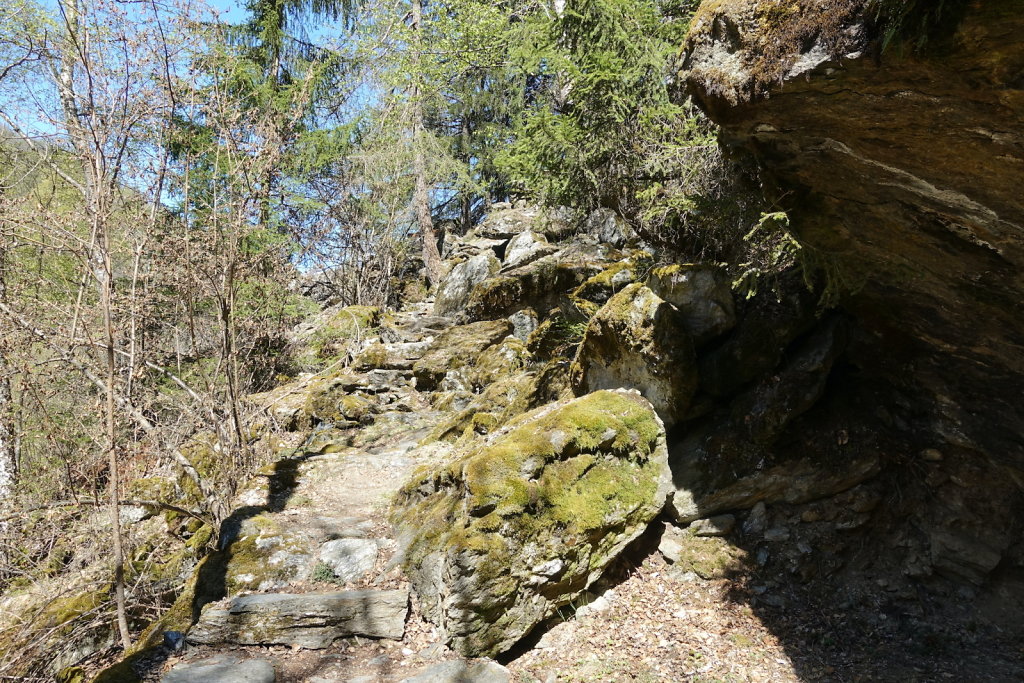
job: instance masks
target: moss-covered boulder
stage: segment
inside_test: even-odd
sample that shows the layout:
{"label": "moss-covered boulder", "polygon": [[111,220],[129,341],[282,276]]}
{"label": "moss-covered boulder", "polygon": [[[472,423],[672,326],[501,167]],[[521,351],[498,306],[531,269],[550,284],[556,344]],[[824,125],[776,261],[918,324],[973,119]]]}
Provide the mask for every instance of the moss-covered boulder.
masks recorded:
{"label": "moss-covered boulder", "polygon": [[414,363],[413,370],[418,389],[426,390],[435,389],[448,372],[472,365],[484,350],[508,336],[513,330],[512,323],[507,320],[491,320],[453,327],[440,334],[432,343],[422,358]]}
{"label": "moss-covered boulder", "polygon": [[429,347],[429,342],[423,341],[409,342],[384,343],[378,342],[371,344],[355,357],[352,364],[354,370],[362,372],[376,369],[391,370],[410,370],[415,362],[420,359]]}
{"label": "moss-covered boulder", "polygon": [[447,441],[462,444],[481,435],[489,434],[528,411],[556,401],[572,397],[568,376],[568,363],[564,361],[551,361],[538,371],[525,372],[500,376],[484,387],[480,393],[473,395],[468,404],[460,410],[452,410],[450,405],[448,414],[424,439],[424,443]]}
{"label": "moss-covered boulder", "polygon": [[698,383],[694,347],[683,318],[675,307],[658,296],[643,284],[635,283],[611,298],[590,321],[572,366],[572,382],[578,395],[602,389],[627,388],[636,389],[651,402],[667,425],[671,426],[686,414]]}
{"label": "moss-covered boulder", "polygon": [[642,533],[663,508],[670,485],[663,425],[648,402],[633,391],[604,391],[549,405],[526,414],[489,437],[481,446],[469,449],[442,465],[417,475],[397,495],[393,515],[406,569],[427,616],[443,629],[455,648],[468,655],[492,655],[506,650],[557,609],[580,595],[630,542]]}
{"label": "moss-covered boulder", "polygon": [[723,272],[714,265],[703,264],[675,265],[654,269],[647,280],[648,287],[660,297],[675,306],[683,317],[684,324],[694,341],[699,346],[723,334],[735,326],[736,318],[730,282]]}
{"label": "moss-covered boulder", "polygon": [[541,258],[526,265],[506,271],[477,285],[473,290],[465,306],[464,317],[469,320],[479,320],[508,316],[521,309],[531,307],[539,311],[548,310],[558,305],[568,293],[601,270],[602,266],[592,260],[562,260],[559,253]]}
{"label": "moss-covered boulder", "polygon": [[487,250],[454,266],[439,286],[435,299],[434,314],[442,316],[452,316],[463,309],[474,287],[488,278],[500,269],[500,262],[492,250]]}
{"label": "moss-covered boulder", "polygon": [[572,299],[578,299],[588,301],[599,306],[604,304],[616,293],[636,281],[635,268],[633,263],[629,260],[616,262],[587,280],[573,291],[570,295]]}
{"label": "moss-covered boulder", "polygon": [[525,369],[531,360],[531,356],[524,342],[510,335],[502,341],[491,346],[481,353],[471,368],[467,368],[467,374],[475,391],[480,391],[503,378],[510,377]]}
{"label": "moss-covered boulder", "polygon": [[277,589],[296,579],[314,558],[307,539],[300,530],[287,528],[280,520],[268,514],[262,513],[242,521],[237,535],[224,554],[225,566],[223,585],[227,596],[249,591],[265,591]]}
{"label": "moss-covered boulder", "polygon": [[527,338],[527,348],[535,359],[544,361],[559,360],[569,361],[573,358],[579,345],[582,341],[587,325],[586,321],[578,321],[563,314],[561,309],[553,309],[548,316]]}

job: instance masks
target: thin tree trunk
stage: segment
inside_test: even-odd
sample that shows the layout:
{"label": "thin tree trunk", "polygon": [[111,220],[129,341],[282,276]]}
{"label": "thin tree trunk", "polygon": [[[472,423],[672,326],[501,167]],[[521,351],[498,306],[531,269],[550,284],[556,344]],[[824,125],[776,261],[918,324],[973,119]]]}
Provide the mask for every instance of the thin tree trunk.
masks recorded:
{"label": "thin tree trunk", "polygon": [[[0,504],[9,497],[17,482],[18,468],[15,421],[15,411],[11,386],[13,370],[7,358],[8,339],[0,337]],[[6,245],[0,245],[0,303],[6,303]]]}
{"label": "thin tree trunk", "polygon": [[[75,69],[80,65],[88,75],[90,65],[81,48],[81,8],[79,0],[60,0],[60,7],[65,24],[66,36],[58,69],[55,75],[66,129],[82,164],[84,185],[84,200],[91,220],[92,238],[90,265],[98,286],[102,310],[106,351],[105,414],[106,440],[109,474],[109,497],[111,518],[114,573],[114,593],[120,639],[126,651],[131,645],[131,636],[127,620],[124,584],[124,561],[118,504],[119,466],[117,451],[116,416],[116,366],[113,309],[113,273],[107,220],[109,199],[113,192],[112,184],[108,179],[104,150],[97,144],[91,144],[86,131],[95,131],[102,125],[94,109],[87,109],[89,117],[88,129],[80,117],[79,99],[83,95],[76,90]],[[92,94],[90,90],[85,91],[86,100]]]}
{"label": "thin tree trunk", "polygon": [[[439,284],[442,276],[442,264],[430,211],[426,165],[424,149],[424,118],[421,99],[421,89],[417,81],[411,93],[412,104],[415,189],[413,200],[416,219],[422,241],[423,259],[430,285],[435,287]],[[415,57],[417,64],[421,59],[421,44],[422,0],[412,0],[411,23],[415,44]],[[422,74],[422,68],[416,68],[417,75]]]}
{"label": "thin tree trunk", "polygon": [[14,427],[14,408],[11,388],[10,369],[6,360],[0,358],[0,504],[10,496],[14,487],[17,483],[18,469],[15,440],[16,434]]}
{"label": "thin tree trunk", "polygon": [[126,605],[124,585],[124,563],[119,510],[119,464],[118,460],[115,415],[115,392],[116,368],[112,294],[113,283],[108,234],[104,228],[103,235],[104,279],[102,283],[102,301],[106,348],[106,429],[109,472],[109,498],[112,528],[112,537],[114,556],[114,588],[118,626],[123,647],[127,651],[131,646],[131,636],[126,614]]}

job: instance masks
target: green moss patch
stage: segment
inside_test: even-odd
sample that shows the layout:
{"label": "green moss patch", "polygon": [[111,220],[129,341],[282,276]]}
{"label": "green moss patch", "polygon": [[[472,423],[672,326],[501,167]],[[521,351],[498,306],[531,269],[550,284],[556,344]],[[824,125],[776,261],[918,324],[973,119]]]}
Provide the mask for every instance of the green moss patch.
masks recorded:
{"label": "green moss patch", "polygon": [[310,347],[316,356],[322,359],[333,358],[343,353],[350,342],[366,338],[381,323],[381,311],[378,307],[354,305],[342,308],[314,333],[310,340]]}

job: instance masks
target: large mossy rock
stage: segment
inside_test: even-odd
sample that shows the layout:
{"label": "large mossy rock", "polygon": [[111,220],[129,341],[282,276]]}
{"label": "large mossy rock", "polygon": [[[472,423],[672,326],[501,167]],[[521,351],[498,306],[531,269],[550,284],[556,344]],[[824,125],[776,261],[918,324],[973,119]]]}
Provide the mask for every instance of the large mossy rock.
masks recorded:
{"label": "large mossy rock", "polygon": [[422,358],[414,363],[413,370],[418,389],[423,390],[435,389],[448,372],[472,365],[487,348],[505,339],[513,330],[513,324],[507,320],[490,320],[453,327],[440,334],[433,342]]}
{"label": "large mossy rock", "polygon": [[406,568],[426,615],[441,627],[457,650],[471,656],[490,655],[505,651],[558,608],[580,595],[630,542],[639,536],[664,507],[669,485],[664,427],[649,403],[633,391],[601,391],[579,398],[552,404],[526,414],[492,436],[481,446],[468,450],[442,466],[417,476],[398,493],[393,514]]}
{"label": "large mossy rock", "polygon": [[685,415],[696,390],[698,380],[693,342],[688,332],[685,319],[674,306],[657,296],[652,290],[640,283],[633,283],[611,298],[591,319],[573,363],[572,376],[573,386],[579,395],[602,389],[627,388],[637,389],[651,403],[668,426],[673,425]]}

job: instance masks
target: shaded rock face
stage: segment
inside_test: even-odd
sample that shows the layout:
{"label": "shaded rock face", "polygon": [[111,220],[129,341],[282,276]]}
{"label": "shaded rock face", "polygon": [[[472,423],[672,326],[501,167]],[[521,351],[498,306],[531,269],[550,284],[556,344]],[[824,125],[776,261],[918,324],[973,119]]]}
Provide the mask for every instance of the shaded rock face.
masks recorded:
{"label": "shaded rock face", "polygon": [[[770,22],[757,20],[766,3],[732,0],[703,4],[687,43],[684,67],[690,88],[723,131],[723,142],[752,151],[781,198],[801,239],[835,258],[836,265],[864,288],[844,303],[865,329],[860,364],[933,404],[934,429],[947,441],[1019,470],[1024,469],[1024,404],[1019,400],[1024,378],[1024,318],[1019,313],[1024,294],[1024,203],[1021,192],[1024,164],[1024,46],[1019,39],[1024,23],[1019,1],[971,3],[957,20],[930,38],[924,55],[909,47],[878,52],[877,34],[864,20],[866,2],[805,3],[808,9]],[[788,52],[763,49],[774,34],[802,34],[801,46]]]}
{"label": "shaded rock face", "polygon": [[780,452],[771,448],[790,423],[813,406],[821,398],[834,363],[845,348],[845,326],[842,320],[833,317],[790,351],[792,357],[771,375],[735,397],[727,408],[690,430],[672,449],[670,459],[677,491],[672,504],[675,519],[686,523],[723,511],[749,508],[761,501],[797,503],[805,502],[843,491],[878,473],[880,468],[877,452],[859,457],[839,456],[830,461],[819,453],[801,454],[795,458],[784,450]]}
{"label": "shaded rock face", "polygon": [[443,629],[456,649],[469,656],[490,655],[505,651],[554,611],[582,593],[630,542],[639,536],[664,506],[669,487],[664,427],[648,402],[633,391],[600,391],[581,398],[551,404],[523,416],[477,447],[406,485],[399,494],[393,516],[404,553],[404,564],[427,616]]}
{"label": "shaded rock face", "polygon": [[[847,363],[879,399],[873,409],[879,425],[897,435],[901,445],[889,447],[887,481],[902,480],[900,531],[889,544],[906,548],[904,574],[920,578],[936,574],[980,585],[998,567],[1024,567],[1019,541],[1024,463],[1024,315],[1024,203],[1020,186],[1024,175],[1024,21],[1019,2],[958,3],[920,51],[908,45],[881,50],[880,31],[865,0],[796,0],[793,12],[769,12],[773,3],[728,0],[702,3],[684,50],[683,75],[690,91],[721,129],[722,143],[756,158],[768,197],[788,211],[795,234],[825,260],[842,294],[841,305],[852,321]],[[781,320],[779,340],[759,333],[763,347],[743,342],[744,330],[758,328],[746,319],[728,341],[700,359],[701,391],[713,396],[742,395],[757,377],[784,357],[785,340],[809,330],[814,320],[795,306],[778,313],[765,308],[763,318]],[[752,495],[781,500],[800,498],[791,485],[771,485],[773,467],[766,465],[757,488],[745,476],[698,503],[676,495],[676,515],[688,519],[686,508],[725,509]],[[734,437],[710,427],[688,437],[690,458],[716,442],[726,450],[737,444]],[[874,470],[874,464],[843,461],[850,475]],[[677,475],[684,449],[680,444],[674,451]],[[690,481],[697,500],[704,485]],[[799,480],[803,464],[788,472]]]}

